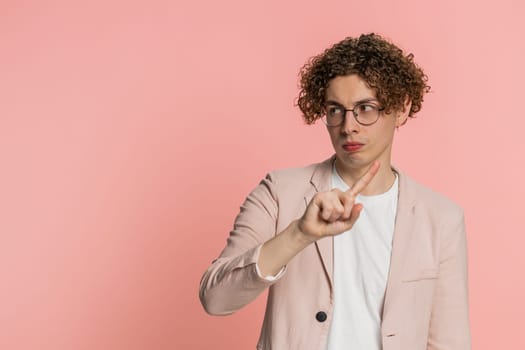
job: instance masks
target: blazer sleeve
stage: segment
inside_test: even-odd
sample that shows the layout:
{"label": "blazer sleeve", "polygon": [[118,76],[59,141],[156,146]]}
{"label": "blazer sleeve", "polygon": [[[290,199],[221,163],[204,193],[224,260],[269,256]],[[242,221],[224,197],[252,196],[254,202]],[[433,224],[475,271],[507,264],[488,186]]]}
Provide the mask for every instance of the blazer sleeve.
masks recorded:
{"label": "blazer sleeve", "polygon": [[210,267],[205,271],[200,282],[200,289],[199,293],[200,301],[207,313],[214,315],[225,315],[233,313],[253,300],[270,285],[276,282],[281,277],[282,273],[275,279],[265,279],[257,271],[256,265],[262,244],[276,235],[276,223],[278,215],[278,205],[274,177],[270,172],[247,197],[241,206],[240,211],[236,218],[225,247],[219,257],[213,261]]}
{"label": "blazer sleeve", "polygon": [[463,212],[459,209],[455,218],[446,223],[442,233],[439,275],[435,287],[427,350],[466,350],[471,349],[468,302],[467,248],[464,218]]}

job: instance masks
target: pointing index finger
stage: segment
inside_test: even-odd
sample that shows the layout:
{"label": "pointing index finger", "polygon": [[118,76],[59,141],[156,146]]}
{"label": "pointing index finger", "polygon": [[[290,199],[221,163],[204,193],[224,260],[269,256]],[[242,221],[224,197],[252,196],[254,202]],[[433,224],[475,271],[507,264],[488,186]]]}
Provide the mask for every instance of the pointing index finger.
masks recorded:
{"label": "pointing index finger", "polygon": [[372,179],[378,171],[380,167],[380,162],[377,160],[375,160],[365,174],[351,187],[348,191],[351,195],[356,196],[370,183]]}

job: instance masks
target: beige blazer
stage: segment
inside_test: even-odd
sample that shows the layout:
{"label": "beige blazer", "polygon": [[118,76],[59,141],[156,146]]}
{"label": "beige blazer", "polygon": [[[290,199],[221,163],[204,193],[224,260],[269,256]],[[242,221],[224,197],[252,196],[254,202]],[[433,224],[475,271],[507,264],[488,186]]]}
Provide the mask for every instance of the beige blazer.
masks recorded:
{"label": "beige blazer", "polygon": [[[290,261],[281,277],[272,283],[258,276],[255,266],[262,244],[286,228],[292,220],[300,218],[314,193],[330,190],[334,155],[323,162],[300,168],[287,169],[270,172],[248,196],[242,205],[224,249],[203,275],[200,286],[200,299],[206,311],[213,315],[226,315],[234,312],[253,300],[269,286],[269,291],[265,316],[257,349],[274,350],[325,350],[333,311],[333,237],[324,238],[309,246]],[[470,349],[467,278],[467,252],[463,212],[456,204],[439,194],[415,182],[394,167],[399,176],[399,194],[390,267],[382,316],[381,333],[384,350],[422,350],[426,349],[461,350]]]}

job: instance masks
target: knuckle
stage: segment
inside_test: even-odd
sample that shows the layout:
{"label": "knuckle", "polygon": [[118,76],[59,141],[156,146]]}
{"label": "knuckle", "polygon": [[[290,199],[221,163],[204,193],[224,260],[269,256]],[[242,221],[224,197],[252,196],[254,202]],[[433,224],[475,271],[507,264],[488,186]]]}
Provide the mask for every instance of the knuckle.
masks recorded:
{"label": "knuckle", "polygon": [[326,211],[330,211],[330,213],[333,209],[334,211],[334,206],[331,202],[328,201],[324,202],[323,203],[323,210]]}
{"label": "knuckle", "polygon": [[355,197],[353,193],[345,193],[345,197],[350,201],[354,201],[355,199]]}
{"label": "knuckle", "polygon": [[343,203],[345,203],[345,205],[352,205],[355,199],[351,194],[345,194],[342,198]]}
{"label": "knuckle", "polygon": [[321,193],[317,193],[312,197],[312,201],[314,201],[318,200],[322,198],[322,194]]}
{"label": "knuckle", "polygon": [[338,205],[336,208],[337,213],[339,214],[343,214],[345,211],[345,207],[342,205]]}

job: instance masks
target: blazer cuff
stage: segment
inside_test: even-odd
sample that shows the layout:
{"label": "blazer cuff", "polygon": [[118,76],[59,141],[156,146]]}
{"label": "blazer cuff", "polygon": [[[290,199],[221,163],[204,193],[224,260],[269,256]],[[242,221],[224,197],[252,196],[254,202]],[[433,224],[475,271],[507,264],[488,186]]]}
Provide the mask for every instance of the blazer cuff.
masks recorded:
{"label": "blazer cuff", "polygon": [[255,268],[256,266],[256,271],[259,278],[263,279],[269,282],[272,282],[277,280],[281,278],[284,273],[286,269],[286,266],[283,266],[280,270],[276,275],[273,275],[263,276],[259,268],[258,263],[256,263]]}
{"label": "blazer cuff", "polygon": [[261,244],[257,246],[253,252],[252,260],[255,264],[255,268],[257,276],[260,280],[263,280],[268,282],[272,282],[276,281],[281,278],[284,274],[286,270],[286,265],[281,268],[279,272],[275,275],[271,276],[263,276],[263,275],[260,270],[258,263],[259,258],[261,249],[263,244]]}

